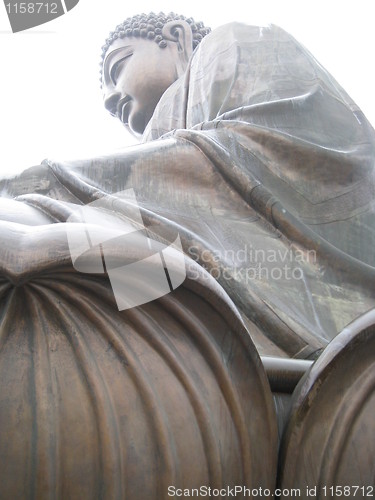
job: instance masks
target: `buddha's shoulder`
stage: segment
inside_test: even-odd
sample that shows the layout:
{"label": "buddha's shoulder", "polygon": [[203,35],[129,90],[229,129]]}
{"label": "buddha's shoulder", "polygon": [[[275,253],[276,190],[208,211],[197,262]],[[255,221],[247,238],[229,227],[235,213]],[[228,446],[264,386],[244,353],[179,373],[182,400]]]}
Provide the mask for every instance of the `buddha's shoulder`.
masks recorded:
{"label": "buddha's shoulder", "polygon": [[237,22],[230,22],[216,28],[207,36],[203,39],[200,45],[203,49],[212,44],[218,45],[227,44],[229,39],[241,40],[249,42],[260,42],[275,38],[282,40],[283,39],[292,39],[292,36],[280,27],[274,24],[263,26],[250,25],[245,23]]}

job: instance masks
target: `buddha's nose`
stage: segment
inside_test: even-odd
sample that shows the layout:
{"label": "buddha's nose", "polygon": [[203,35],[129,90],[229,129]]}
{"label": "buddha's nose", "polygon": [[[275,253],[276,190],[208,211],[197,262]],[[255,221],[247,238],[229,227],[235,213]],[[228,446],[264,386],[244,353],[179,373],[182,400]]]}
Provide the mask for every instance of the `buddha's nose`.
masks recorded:
{"label": "buddha's nose", "polygon": [[104,105],[107,110],[112,114],[110,115],[116,116],[117,106],[118,103],[121,97],[121,94],[117,92],[113,92],[108,94],[104,97]]}

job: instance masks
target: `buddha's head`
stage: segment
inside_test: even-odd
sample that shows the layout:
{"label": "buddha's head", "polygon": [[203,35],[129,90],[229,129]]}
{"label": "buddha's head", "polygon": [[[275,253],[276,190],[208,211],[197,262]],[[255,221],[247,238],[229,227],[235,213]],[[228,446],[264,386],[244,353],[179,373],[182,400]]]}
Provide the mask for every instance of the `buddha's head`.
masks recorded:
{"label": "buddha's head", "polygon": [[168,87],[182,75],[185,71],[193,51],[203,38],[211,30],[200,23],[195,23],[193,19],[171,13],[167,15],[162,13],[150,15],[141,14],[127,19],[110,34],[102,48],[101,79],[105,107],[114,116],[118,117],[128,130],[135,136],[140,136],[144,131],[161,97]]}

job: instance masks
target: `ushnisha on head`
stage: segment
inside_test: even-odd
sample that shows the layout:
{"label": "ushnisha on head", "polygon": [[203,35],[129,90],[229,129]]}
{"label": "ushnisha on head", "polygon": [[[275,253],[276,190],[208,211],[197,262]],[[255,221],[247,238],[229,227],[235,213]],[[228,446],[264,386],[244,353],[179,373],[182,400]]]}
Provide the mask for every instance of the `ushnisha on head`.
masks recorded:
{"label": "ushnisha on head", "polygon": [[203,38],[210,32],[210,28],[205,27],[201,22],[196,23],[193,19],[172,13],[166,14],[162,13],[156,14],[152,13],[138,15],[127,19],[110,34],[102,48],[102,56],[100,73],[105,106],[112,115],[118,117],[134,136],[140,136],[144,131],[161,97],[167,88],[184,73],[193,52]]}

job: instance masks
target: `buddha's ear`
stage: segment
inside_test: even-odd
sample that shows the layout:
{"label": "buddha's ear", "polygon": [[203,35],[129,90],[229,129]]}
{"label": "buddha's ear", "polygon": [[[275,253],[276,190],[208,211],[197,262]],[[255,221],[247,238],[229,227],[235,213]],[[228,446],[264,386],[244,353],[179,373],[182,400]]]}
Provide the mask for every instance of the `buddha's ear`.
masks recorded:
{"label": "buddha's ear", "polygon": [[169,22],[165,24],[162,30],[162,35],[165,40],[170,41],[177,43],[179,52],[183,53],[186,60],[189,60],[193,50],[193,37],[192,32],[190,26],[186,21],[182,20],[169,21]]}

